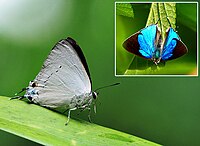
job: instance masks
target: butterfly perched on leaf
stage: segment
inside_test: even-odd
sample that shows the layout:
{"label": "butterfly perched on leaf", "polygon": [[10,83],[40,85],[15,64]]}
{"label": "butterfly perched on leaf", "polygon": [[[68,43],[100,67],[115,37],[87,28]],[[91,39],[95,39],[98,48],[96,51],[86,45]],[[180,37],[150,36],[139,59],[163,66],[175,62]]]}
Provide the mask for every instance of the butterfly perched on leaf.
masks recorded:
{"label": "butterfly perched on leaf", "polygon": [[25,95],[20,96],[16,96],[10,99],[20,98],[19,99],[27,98],[29,101],[44,107],[57,110],[57,109],[61,109],[68,110],[68,119],[66,124],[68,124],[70,117],[70,111],[78,109],[82,110],[88,109],[89,113],[88,117],[90,121],[90,107],[93,103],[95,112],[96,110],[96,101],[98,93],[98,90],[107,87],[108,87],[120,84],[117,83],[99,88],[92,92],[92,81],[90,75],[89,68],[83,53],[80,47],[75,40],[69,37],[68,38],[58,41],[51,51],[44,63],[41,70],[35,78],[34,80],[29,82],[29,86],[21,90],[18,94],[24,91],[26,91]]}
{"label": "butterfly perched on leaf", "polygon": [[123,47],[128,51],[136,55],[145,59],[152,60],[156,65],[161,62],[166,62],[164,61],[175,59],[182,56],[188,52],[188,50],[185,44],[183,43],[178,35],[172,27],[169,27],[166,32],[166,36],[164,41],[162,40],[161,33],[157,24],[152,24],[143,29],[129,37],[123,44]]}

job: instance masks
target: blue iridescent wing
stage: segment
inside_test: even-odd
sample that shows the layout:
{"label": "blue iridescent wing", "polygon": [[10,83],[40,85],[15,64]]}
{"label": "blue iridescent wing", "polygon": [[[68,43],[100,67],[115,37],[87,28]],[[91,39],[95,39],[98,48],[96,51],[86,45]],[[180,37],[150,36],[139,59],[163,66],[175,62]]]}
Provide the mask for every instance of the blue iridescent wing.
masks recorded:
{"label": "blue iridescent wing", "polygon": [[152,53],[154,52],[155,48],[155,40],[158,29],[157,31],[157,25],[153,24],[155,25],[151,25],[134,34],[127,39],[123,44],[123,47],[128,51],[143,58],[147,59],[151,59],[152,57]]}
{"label": "blue iridescent wing", "polygon": [[166,34],[166,38],[162,52],[161,59],[165,61],[167,60],[171,60],[179,57],[187,53],[188,52],[187,48],[184,44],[180,39],[178,35],[174,30],[173,28],[169,28]]}
{"label": "blue iridescent wing", "polygon": [[139,52],[145,57],[145,58],[150,59],[153,57],[153,53],[155,50],[155,41],[157,33],[157,25],[151,25],[147,27],[142,30],[141,31],[139,35],[138,36],[138,42],[140,46]]}

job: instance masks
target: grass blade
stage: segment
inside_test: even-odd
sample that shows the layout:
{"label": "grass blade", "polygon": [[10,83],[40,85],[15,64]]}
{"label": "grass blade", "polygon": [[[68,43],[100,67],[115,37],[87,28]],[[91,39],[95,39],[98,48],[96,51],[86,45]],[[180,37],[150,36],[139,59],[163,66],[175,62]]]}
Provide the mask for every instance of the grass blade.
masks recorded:
{"label": "grass blade", "polygon": [[99,145],[97,146],[104,145],[110,145],[120,146],[124,145],[147,146],[157,146],[158,144],[139,138],[134,136],[111,129],[107,128],[80,120],[75,120],[71,119],[69,124],[66,127],[65,124],[67,117],[66,116],[45,108],[39,106],[34,104],[30,104],[23,101],[17,100],[11,100],[7,97],[2,97],[1,95],[0,100],[0,115],[1,113],[0,122],[0,129],[14,134],[22,137],[36,142],[45,145],[73,145],[90,146]]}

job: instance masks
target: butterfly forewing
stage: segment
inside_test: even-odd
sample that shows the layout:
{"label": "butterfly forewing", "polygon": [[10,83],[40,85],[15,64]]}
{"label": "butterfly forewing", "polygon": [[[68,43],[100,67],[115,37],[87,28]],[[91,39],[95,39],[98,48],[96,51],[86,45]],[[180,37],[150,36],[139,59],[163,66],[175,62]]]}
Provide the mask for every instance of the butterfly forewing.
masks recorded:
{"label": "butterfly forewing", "polygon": [[40,104],[41,105],[49,107],[53,107],[53,108],[62,106],[63,105],[69,105],[70,102],[73,97],[77,95],[78,96],[84,94],[89,94],[91,91],[91,84],[90,79],[79,55],[75,49],[74,43],[73,45],[70,40],[60,40],[54,47],[45,61],[41,70],[34,80],[38,85],[39,86],[35,88],[38,90],[38,98],[35,98],[33,101]]}
{"label": "butterfly forewing", "polygon": [[138,41],[140,45],[140,49],[139,51],[145,58],[150,59],[153,57],[153,54],[155,50],[156,44],[155,46],[155,41],[157,37],[156,38],[157,32],[157,25],[151,25],[147,27],[142,30],[141,29],[141,34],[139,34],[138,39]]}
{"label": "butterfly forewing", "polygon": [[157,35],[159,35],[157,27],[157,25],[153,24],[155,25],[151,25],[134,34],[130,37],[124,42],[123,47],[130,52],[143,58],[147,59],[151,59],[155,50],[155,40],[157,40]]}
{"label": "butterfly forewing", "polygon": [[140,47],[139,43],[138,42],[138,36],[140,32],[138,32],[136,33],[131,36],[123,43],[123,47],[128,51],[131,53],[132,53],[141,57],[143,57],[139,51]]}

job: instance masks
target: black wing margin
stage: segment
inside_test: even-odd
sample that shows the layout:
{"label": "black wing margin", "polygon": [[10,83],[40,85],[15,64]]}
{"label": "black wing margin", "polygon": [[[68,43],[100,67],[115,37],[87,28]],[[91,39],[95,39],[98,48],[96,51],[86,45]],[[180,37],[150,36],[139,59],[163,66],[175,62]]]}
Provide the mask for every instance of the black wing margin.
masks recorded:
{"label": "black wing margin", "polygon": [[138,35],[141,33],[139,32],[138,32],[134,34],[124,41],[123,46],[128,52],[133,53],[133,54],[145,59],[147,59],[139,52],[140,46],[138,42]]}
{"label": "black wing margin", "polygon": [[177,44],[173,51],[173,55],[167,60],[170,60],[175,59],[182,56],[188,52],[188,50],[185,44],[180,40],[175,39],[177,40]]}
{"label": "black wing margin", "polygon": [[75,40],[70,37],[67,37],[69,38],[59,41],[61,42],[62,41],[63,44],[66,40],[70,45],[71,45],[78,55],[85,69],[90,80],[92,86],[92,82],[89,70],[89,68],[86,61],[85,57],[80,47]]}

